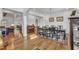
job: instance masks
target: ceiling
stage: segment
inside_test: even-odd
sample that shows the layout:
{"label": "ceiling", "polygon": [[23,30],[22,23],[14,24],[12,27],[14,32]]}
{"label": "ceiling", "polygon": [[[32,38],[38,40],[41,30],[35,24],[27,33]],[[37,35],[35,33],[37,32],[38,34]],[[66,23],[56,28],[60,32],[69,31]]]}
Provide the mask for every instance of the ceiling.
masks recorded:
{"label": "ceiling", "polygon": [[28,10],[32,12],[33,12],[43,15],[48,15],[48,16],[56,13],[66,11],[76,9],[74,8],[9,8],[7,9],[13,10],[24,13],[25,12],[27,11],[28,13]]}
{"label": "ceiling", "polygon": [[50,15],[54,13],[63,12],[63,11],[72,10],[74,8],[32,8],[31,11],[34,12],[45,15]]}
{"label": "ceiling", "polygon": [[10,8],[8,9],[20,12],[24,12],[26,10],[27,12],[28,8]]}

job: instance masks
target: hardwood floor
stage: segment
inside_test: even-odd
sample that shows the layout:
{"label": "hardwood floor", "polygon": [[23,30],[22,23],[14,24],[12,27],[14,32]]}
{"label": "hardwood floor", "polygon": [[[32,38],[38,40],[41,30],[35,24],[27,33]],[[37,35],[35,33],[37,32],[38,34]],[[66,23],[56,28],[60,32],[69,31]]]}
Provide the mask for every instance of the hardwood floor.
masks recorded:
{"label": "hardwood floor", "polygon": [[22,36],[19,37],[19,35],[17,36],[14,35],[14,33],[8,33],[10,34],[2,38],[5,39],[3,40],[8,42],[3,44],[9,44],[5,47],[7,48],[2,50],[23,50],[24,48],[24,41]]}
{"label": "hardwood floor", "polygon": [[60,42],[55,41],[50,39],[41,37],[34,34],[29,34],[28,37],[28,49],[31,50],[37,48],[41,50],[66,50],[67,48],[67,44]]}
{"label": "hardwood floor", "polygon": [[8,46],[5,48],[8,50],[27,50],[25,49],[23,49],[27,46],[23,46],[26,45],[28,46],[27,49],[28,50],[33,50],[39,48],[37,49],[44,50],[67,50],[67,45],[66,40],[64,44],[64,42],[60,42],[46,38],[39,36],[38,36],[34,34],[28,34],[27,42],[29,43],[25,44],[27,43],[24,43],[24,38],[23,37],[18,35],[19,36],[16,36],[12,33],[11,33],[7,36],[3,38],[8,41]]}

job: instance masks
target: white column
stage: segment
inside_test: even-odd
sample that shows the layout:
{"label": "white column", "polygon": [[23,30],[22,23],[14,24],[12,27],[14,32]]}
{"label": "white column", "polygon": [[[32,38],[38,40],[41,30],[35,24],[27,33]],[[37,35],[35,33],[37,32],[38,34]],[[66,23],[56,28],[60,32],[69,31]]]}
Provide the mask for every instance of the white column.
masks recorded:
{"label": "white column", "polygon": [[23,36],[26,37],[27,37],[27,16],[25,15],[23,15],[23,27],[22,25],[23,29]]}
{"label": "white column", "polygon": [[23,35],[24,39],[24,49],[27,49],[28,45],[27,38],[27,22],[28,16],[24,14],[23,15],[23,19],[22,30]]}
{"label": "white column", "polygon": [[27,49],[28,48],[28,44],[27,35],[27,24],[28,16],[28,12],[31,10],[29,9],[26,11],[25,9],[23,15],[23,20],[22,31],[24,38],[24,49]]}
{"label": "white column", "polygon": [[2,8],[0,8],[0,26],[1,24],[1,20],[3,19],[3,15]]}
{"label": "white column", "polygon": [[[2,18],[3,20],[3,15],[2,8],[0,8],[0,27],[2,23],[1,22]],[[0,32],[0,37],[1,35],[1,30]]]}

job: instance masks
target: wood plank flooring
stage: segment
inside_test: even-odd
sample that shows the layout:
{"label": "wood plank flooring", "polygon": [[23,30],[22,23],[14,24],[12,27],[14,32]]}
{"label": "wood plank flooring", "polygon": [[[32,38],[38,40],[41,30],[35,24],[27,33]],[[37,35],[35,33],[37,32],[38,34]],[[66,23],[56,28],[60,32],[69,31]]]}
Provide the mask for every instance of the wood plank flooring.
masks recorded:
{"label": "wood plank flooring", "polygon": [[[63,42],[58,42],[50,39],[41,37],[34,34],[29,34],[28,41],[28,47],[29,45],[28,49],[31,50],[35,48],[37,48],[41,50],[66,50],[67,48],[67,44],[61,43]],[[35,35],[35,39],[34,37]],[[33,39],[32,40],[32,38],[33,38]]]}
{"label": "wood plank flooring", "polygon": [[[4,39],[8,40],[8,45],[6,49],[9,50],[24,50],[24,45],[25,45],[29,46],[27,48],[27,50],[32,50],[36,48],[40,49],[41,50],[67,50],[67,44],[66,43],[58,42],[57,41],[46,38],[38,36],[34,34],[28,34],[27,42],[29,43],[25,44],[24,43],[24,39],[25,38],[16,36],[12,33],[9,34],[9,35],[4,38]],[[26,49],[25,48],[25,50],[26,50]]]}
{"label": "wood plank flooring", "polygon": [[[2,38],[5,40],[7,40],[7,44],[8,44],[6,48],[6,50],[23,50],[24,48],[24,41],[22,36],[19,37],[19,35],[17,36],[14,35],[14,33],[10,33],[10,34]],[[4,48],[4,50],[5,50],[5,49]]]}

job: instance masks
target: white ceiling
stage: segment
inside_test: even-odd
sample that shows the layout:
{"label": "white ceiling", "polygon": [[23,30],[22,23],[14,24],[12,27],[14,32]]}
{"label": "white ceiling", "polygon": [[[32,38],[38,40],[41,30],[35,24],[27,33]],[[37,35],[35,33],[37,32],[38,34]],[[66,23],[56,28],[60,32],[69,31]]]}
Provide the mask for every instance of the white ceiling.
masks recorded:
{"label": "white ceiling", "polygon": [[60,12],[61,12],[69,10],[73,10],[75,8],[9,8],[9,9],[21,12],[23,12],[23,13],[28,10],[32,12],[39,13],[37,14],[47,15],[54,14]]}
{"label": "white ceiling", "polygon": [[32,8],[31,11],[41,14],[45,15],[49,15],[55,13],[62,12],[67,10],[71,10],[67,8]]}
{"label": "white ceiling", "polygon": [[27,12],[28,8],[10,8],[8,9],[14,10],[20,12],[24,12],[26,10]]}

